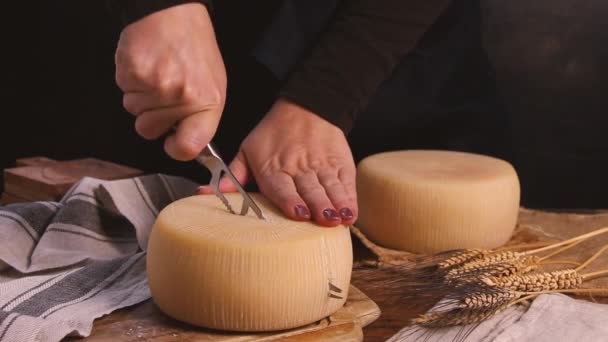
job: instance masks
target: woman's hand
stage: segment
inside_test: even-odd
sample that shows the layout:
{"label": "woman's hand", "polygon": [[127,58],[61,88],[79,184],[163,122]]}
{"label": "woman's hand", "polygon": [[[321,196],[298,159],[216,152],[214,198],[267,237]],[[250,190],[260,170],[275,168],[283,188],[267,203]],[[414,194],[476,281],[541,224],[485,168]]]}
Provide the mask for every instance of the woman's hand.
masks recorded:
{"label": "woman's hand", "polygon": [[192,3],[172,7],[152,14],[126,27],[121,34],[115,54],[116,70],[116,82],[124,94],[123,105],[127,111],[136,116],[135,127],[138,134],[147,139],[159,138],[177,124],[177,133],[168,137],[165,141],[165,150],[173,158],[179,160],[190,160],[197,156],[214,136],[224,107],[226,91],[226,72],[209,15],[204,5]]}
{"label": "woman's hand", "polygon": [[[243,141],[239,152],[230,165],[231,170],[239,181],[244,184],[253,176],[263,194],[282,210],[286,216],[296,220],[308,220],[312,218],[321,225],[330,226],[355,223],[357,215],[357,204],[355,182],[355,166],[349,146],[342,131],[337,127],[311,112],[285,100],[278,100],[266,116]],[[220,191],[225,192],[238,191],[229,180],[225,178],[220,181]],[[199,189],[200,193],[213,193],[207,185]]]}

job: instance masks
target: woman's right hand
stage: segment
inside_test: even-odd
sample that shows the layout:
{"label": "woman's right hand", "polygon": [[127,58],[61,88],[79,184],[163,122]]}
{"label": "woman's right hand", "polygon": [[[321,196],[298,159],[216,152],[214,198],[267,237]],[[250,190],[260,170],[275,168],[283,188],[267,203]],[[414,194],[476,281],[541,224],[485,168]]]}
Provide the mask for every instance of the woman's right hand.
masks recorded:
{"label": "woman's right hand", "polygon": [[158,139],[175,125],[178,131],[165,139],[165,151],[174,159],[184,161],[194,159],[212,139],[217,129],[224,106],[226,93],[226,71],[218,46],[210,17],[205,6],[195,3],[176,6],[154,13],[127,26],[121,33],[115,56],[117,84],[124,94],[123,105],[127,111],[136,116],[135,128],[139,135],[147,139]]}

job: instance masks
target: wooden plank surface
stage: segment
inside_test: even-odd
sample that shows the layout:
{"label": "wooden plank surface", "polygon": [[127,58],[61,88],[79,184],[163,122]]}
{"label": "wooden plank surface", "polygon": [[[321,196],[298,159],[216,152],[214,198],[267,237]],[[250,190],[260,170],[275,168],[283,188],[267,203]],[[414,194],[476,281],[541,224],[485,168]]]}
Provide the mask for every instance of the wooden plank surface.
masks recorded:
{"label": "wooden plank surface", "polygon": [[55,161],[42,157],[35,157],[17,160],[19,167],[4,169],[4,190],[11,195],[34,201],[45,200],[59,200],[71,186],[83,177],[90,177],[107,180],[111,180],[134,177],[142,174],[141,170],[114,163],[93,158],[88,158],[66,161]]}
{"label": "wooden plank surface", "polygon": [[58,162],[58,161],[53,159],[41,156],[34,156],[36,157],[31,157],[21,158],[17,159],[15,163],[17,167],[28,166],[40,166],[47,165]]}

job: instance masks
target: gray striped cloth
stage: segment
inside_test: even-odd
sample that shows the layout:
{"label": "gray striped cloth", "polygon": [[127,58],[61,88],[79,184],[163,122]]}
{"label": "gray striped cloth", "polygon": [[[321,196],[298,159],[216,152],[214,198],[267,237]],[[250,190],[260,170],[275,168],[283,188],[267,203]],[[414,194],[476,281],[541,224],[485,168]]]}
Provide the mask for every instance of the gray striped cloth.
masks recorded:
{"label": "gray striped cloth", "polygon": [[71,188],[60,202],[33,202],[0,206],[0,342],[59,341],[69,335],[86,336],[90,334],[94,320],[115,310],[150,299],[145,272],[145,252],[148,238],[154,219],[163,207],[175,200],[192,194],[198,185],[185,179],[157,174],[110,182],[86,177]]}

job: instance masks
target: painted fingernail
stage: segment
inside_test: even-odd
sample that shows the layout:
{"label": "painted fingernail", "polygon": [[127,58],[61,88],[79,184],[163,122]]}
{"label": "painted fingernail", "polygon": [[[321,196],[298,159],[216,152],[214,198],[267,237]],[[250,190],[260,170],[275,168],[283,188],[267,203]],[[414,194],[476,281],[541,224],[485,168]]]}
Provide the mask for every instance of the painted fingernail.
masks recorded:
{"label": "painted fingernail", "polygon": [[343,208],[339,210],[340,216],[344,219],[348,220],[353,218],[354,215],[353,215],[352,211],[348,208]]}
{"label": "painted fingernail", "polygon": [[334,209],[328,208],[324,210],[323,211],[323,216],[328,220],[334,221],[336,220],[340,220],[340,217],[337,212]]}
{"label": "painted fingernail", "polygon": [[310,212],[307,207],[306,207],[302,205],[296,205],[294,209],[295,209],[295,212],[298,217],[307,218],[311,217],[310,216]]}

